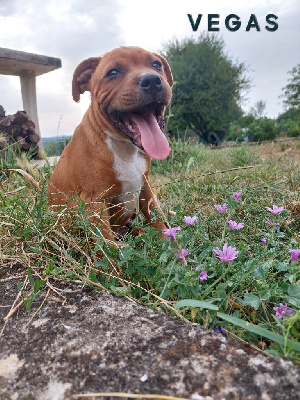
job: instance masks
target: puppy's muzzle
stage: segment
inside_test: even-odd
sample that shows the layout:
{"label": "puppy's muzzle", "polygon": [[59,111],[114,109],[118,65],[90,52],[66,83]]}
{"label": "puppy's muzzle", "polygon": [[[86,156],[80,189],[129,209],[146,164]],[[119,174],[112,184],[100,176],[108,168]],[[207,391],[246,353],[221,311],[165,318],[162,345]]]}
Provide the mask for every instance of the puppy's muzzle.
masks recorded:
{"label": "puppy's muzzle", "polygon": [[154,74],[146,74],[140,79],[139,84],[142,90],[147,93],[154,95],[161,91],[163,87],[163,85],[161,79],[158,75]]}

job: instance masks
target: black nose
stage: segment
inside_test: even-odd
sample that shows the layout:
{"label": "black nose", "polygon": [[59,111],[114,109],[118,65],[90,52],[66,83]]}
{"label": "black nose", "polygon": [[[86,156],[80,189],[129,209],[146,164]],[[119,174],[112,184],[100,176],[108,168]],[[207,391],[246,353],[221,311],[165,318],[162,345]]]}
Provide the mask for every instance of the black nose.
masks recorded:
{"label": "black nose", "polygon": [[146,92],[152,94],[154,94],[160,91],[162,88],[163,87],[161,79],[158,75],[154,74],[147,74],[143,76],[142,77],[139,82],[140,87]]}

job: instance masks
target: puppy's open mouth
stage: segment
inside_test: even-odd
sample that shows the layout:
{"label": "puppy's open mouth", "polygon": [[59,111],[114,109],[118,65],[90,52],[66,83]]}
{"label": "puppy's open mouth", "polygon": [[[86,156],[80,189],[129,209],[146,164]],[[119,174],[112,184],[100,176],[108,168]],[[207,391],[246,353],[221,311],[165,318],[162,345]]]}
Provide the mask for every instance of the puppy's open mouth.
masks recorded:
{"label": "puppy's open mouth", "polygon": [[147,105],[127,112],[116,110],[109,112],[109,118],[118,130],[130,139],[133,143],[135,145],[146,152],[153,158],[158,160],[162,160],[168,157],[170,149],[167,139],[162,131],[164,127],[164,117],[163,119],[164,105],[161,103],[151,103]]}

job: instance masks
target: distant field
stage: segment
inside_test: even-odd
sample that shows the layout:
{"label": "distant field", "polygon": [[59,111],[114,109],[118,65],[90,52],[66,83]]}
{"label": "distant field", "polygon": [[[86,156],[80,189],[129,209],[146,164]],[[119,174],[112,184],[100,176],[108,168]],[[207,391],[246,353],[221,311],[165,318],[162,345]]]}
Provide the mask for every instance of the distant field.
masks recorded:
{"label": "distant field", "polygon": [[59,156],[68,142],[70,140],[72,136],[53,136],[55,137],[43,138],[42,139],[44,149],[48,157],[53,156]]}
{"label": "distant field", "polygon": [[[164,241],[158,238],[159,234],[148,226],[140,236],[133,238],[129,235],[115,248],[104,242],[99,227],[93,225],[84,213],[84,204],[80,204],[71,222],[67,210],[55,214],[47,209],[46,186],[52,167],[35,168],[25,160],[2,162],[2,169],[22,169],[18,172],[6,171],[1,173],[0,199],[1,217],[1,263],[26,271],[23,279],[18,278],[25,305],[29,309],[32,301],[42,302],[39,295],[55,285],[58,280],[71,280],[101,289],[105,288],[118,295],[127,296],[150,307],[159,308],[168,313],[180,315],[205,327],[246,342],[271,354],[278,354],[299,361],[300,303],[300,257],[294,261],[290,250],[300,249],[300,140],[294,141],[211,150],[207,147],[180,142],[172,142],[172,154],[164,162],[152,162],[152,184],[170,228],[179,227],[173,242],[168,236]],[[223,260],[217,249],[224,252],[224,243],[234,249],[236,259],[228,262]],[[197,220],[191,225],[185,222],[184,216],[197,216]],[[245,225],[239,229],[232,229],[228,221]],[[275,205],[280,211],[274,215],[270,210]],[[224,206],[224,212],[218,212],[216,205]],[[21,289],[24,279],[29,280],[26,288]],[[99,249],[106,255],[99,260]],[[233,193],[240,193],[239,199],[234,199]],[[142,217],[136,223],[142,224]]]}

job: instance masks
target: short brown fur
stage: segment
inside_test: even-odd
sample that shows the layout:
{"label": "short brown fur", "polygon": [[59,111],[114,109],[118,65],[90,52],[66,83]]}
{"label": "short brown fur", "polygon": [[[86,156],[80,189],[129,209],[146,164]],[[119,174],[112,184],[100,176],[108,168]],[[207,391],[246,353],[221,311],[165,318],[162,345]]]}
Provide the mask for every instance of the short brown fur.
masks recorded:
{"label": "short brown fur", "polygon": [[[148,94],[142,94],[138,83],[141,76],[148,73],[153,73],[151,62],[158,59],[162,65],[162,70],[153,72],[159,75],[163,85],[159,100],[166,105],[170,103],[173,80],[169,66],[163,57],[136,47],[121,47],[99,57],[94,57],[83,61],[76,69],[73,76],[72,89],[73,99],[79,102],[80,94],[90,90],[91,96],[91,103],[81,122],[77,127],[71,140],[64,150],[58,163],[53,172],[48,186],[49,204],[55,209],[66,205],[70,207],[76,206],[78,197],[86,203],[86,207],[96,221],[101,217],[102,232],[105,238],[112,240],[129,225],[131,220],[136,214],[136,207],[128,209],[126,202],[121,203],[123,183],[114,167],[116,157],[122,158],[122,162],[130,161],[131,157],[137,157],[145,166],[142,186],[136,203],[148,223],[160,230],[166,226],[158,219],[151,222],[151,213],[157,205],[149,185],[149,172],[151,159],[148,154],[140,150],[124,135],[118,130],[108,117],[109,109],[130,110],[149,101]],[[122,69],[122,76],[118,79],[107,79],[107,72],[113,68]]]}

